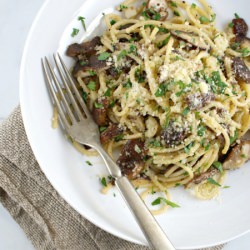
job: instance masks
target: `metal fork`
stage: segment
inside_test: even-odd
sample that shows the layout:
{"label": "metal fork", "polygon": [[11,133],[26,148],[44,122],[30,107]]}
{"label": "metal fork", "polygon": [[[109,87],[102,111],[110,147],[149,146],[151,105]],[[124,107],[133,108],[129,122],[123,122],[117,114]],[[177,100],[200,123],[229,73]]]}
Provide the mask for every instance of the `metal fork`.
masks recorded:
{"label": "metal fork", "polygon": [[153,249],[166,250],[174,250],[174,247],[165,234],[132,185],[126,176],[123,176],[120,169],[117,165],[104,150],[100,142],[99,131],[98,127],[93,120],[91,115],[76,86],[74,81],[66,67],[60,55],[58,54],[54,56],[55,65],[60,77],[57,77],[53,70],[51,65],[46,57],[42,60],[42,64],[47,85],[53,102],[57,107],[61,124],[65,130],[72,139],[82,144],[92,147],[98,151],[106,165],[111,175],[114,179],[115,183],[136,219],[146,238],[149,244]]}

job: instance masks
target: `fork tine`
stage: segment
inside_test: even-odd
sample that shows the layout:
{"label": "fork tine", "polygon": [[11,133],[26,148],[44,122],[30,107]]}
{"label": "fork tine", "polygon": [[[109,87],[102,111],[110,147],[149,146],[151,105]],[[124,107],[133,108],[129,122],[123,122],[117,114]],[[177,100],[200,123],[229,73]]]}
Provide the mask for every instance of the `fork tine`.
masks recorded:
{"label": "fork tine", "polygon": [[52,85],[53,85],[52,80],[51,82],[50,76],[47,69],[45,64],[48,64],[48,62],[45,63],[43,59],[42,60],[42,65],[45,75],[46,79],[45,83],[46,82],[50,93],[53,101],[57,108],[59,113],[59,116],[66,130],[68,130],[69,126],[69,124],[66,118],[65,114],[58,98],[54,89]]}
{"label": "fork tine", "polygon": [[66,109],[68,116],[69,114],[70,119],[72,122],[73,124],[76,120],[73,113],[70,108],[70,107],[66,99],[65,95],[62,90],[62,88],[56,76],[53,71],[51,66],[46,56],[45,59],[45,60],[49,70],[50,74],[52,77],[57,89],[59,93],[61,98],[62,98],[64,106]]}
{"label": "fork tine", "polygon": [[[58,72],[59,72],[61,79],[65,87],[70,98],[70,99],[75,111],[76,111],[77,115],[80,121],[81,120],[86,119],[83,116],[83,115],[79,107],[78,103],[77,103],[72,91],[70,88],[69,83],[66,79],[65,76],[62,71],[62,67],[59,66],[58,61],[55,54],[54,53],[54,58]],[[73,84],[71,83],[72,86],[74,86],[74,82]]]}
{"label": "fork tine", "polygon": [[83,98],[80,96],[79,92],[76,87],[71,75],[62,59],[59,53],[57,53],[57,55],[59,59],[65,74],[70,82],[76,96],[78,101],[83,109],[84,112],[87,117],[90,118],[92,117],[84,101],[83,102]]}

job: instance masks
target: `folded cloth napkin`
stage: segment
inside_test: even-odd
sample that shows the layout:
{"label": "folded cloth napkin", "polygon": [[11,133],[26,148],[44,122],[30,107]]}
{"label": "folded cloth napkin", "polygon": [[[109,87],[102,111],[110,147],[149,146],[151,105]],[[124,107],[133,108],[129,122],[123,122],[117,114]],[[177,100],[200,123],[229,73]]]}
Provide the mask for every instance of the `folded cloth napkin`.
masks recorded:
{"label": "folded cloth napkin", "polygon": [[[137,245],[118,238],[100,229],[88,221],[79,214],[64,201],[49,182],[41,170],[34,156],[29,144],[24,128],[20,108],[18,106],[9,117],[0,126],[0,200],[5,207],[17,222],[21,226],[36,249],[47,250],[75,250],[79,249],[83,250],[93,250],[97,249],[106,250],[132,250],[149,249],[148,247]],[[213,250],[220,250],[223,246],[219,246],[208,249]]]}

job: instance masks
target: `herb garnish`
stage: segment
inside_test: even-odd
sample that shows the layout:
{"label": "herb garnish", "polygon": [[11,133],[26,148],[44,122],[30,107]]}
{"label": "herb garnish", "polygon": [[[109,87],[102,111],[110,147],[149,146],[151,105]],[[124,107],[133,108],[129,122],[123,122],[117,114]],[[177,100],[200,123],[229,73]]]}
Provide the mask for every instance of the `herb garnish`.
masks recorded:
{"label": "herb garnish", "polygon": [[170,0],[170,5],[173,7],[177,7],[177,4],[175,2],[171,1]]}
{"label": "herb garnish", "polygon": [[109,88],[105,91],[104,96],[106,97],[110,97],[111,95],[111,90]]}
{"label": "herb garnish", "polygon": [[156,206],[154,205],[158,205],[162,202],[165,203],[165,204],[170,206],[174,208],[180,207],[179,205],[166,199],[162,197],[158,197],[158,198],[154,200],[151,204],[151,205]]}
{"label": "herb garnish", "polygon": [[79,33],[79,29],[73,28],[71,35],[73,37],[74,37]]}
{"label": "herb garnish", "polygon": [[237,140],[238,136],[238,130],[235,130],[234,136],[231,137],[230,135],[230,144],[232,144]]}
{"label": "herb garnish", "polygon": [[149,143],[151,146],[156,147],[161,147],[161,145],[160,141],[155,140],[151,140]]}
{"label": "herb garnish", "polygon": [[128,7],[124,5],[120,5],[119,10],[120,8],[120,12],[121,11],[128,8]]}
{"label": "herb garnish", "polygon": [[190,153],[190,149],[194,146],[195,142],[192,142],[184,148],[185,153],[189,154]]}
{"label": "herb garnish", "polygon": [[117,142],[123,139],[124,137],[124,135],[122,134],[115,136],[114,140]]}
{"label": "herb garnish", "polygon": [[125,57],[126,56],[128,52],[125,50],[123,50],[118,54],[117,59],[118,61]]}
{"label": "herb garnish", "polygon": [[84,91],[82,91],[82,97],[85,103],[87,102],[87,93]]}
{"label": "herb garnish", "polygon": [[100,54],[99,53],[98,60],[105,60],[110,57],[111,54],[108,52],[104,52]]}
{"label": "herb garnish", "polygon": [[83,27],[86,32],[86,29],[85,18],[81,16],[80,17],[79,15],[78,20],[81,21]]}
{"label": "herb garnish", "polygon": [[185,116],[187,116],[187,115],[190,111],[191,110],[187,107],[183,110],[182,114]]}
{"label": "herb garnish", "polygon": [[157,44],[157,47],[160,48],[161,48],[167,44],[168,44],[169,40],[171,36],[170,34],[168,37],[167,37],[162,41]]}
{"label": "herb garnish", "polygon": [[90,166],[92,166],[92,163],[91,162],[87,160],[86,163]]}
{"label": "herb garnish", "polygon": [[107,182],[105,177],[104,177],[100,178],[100,180],[101,184],[105,187],[107,187]]}
{"label": "herb garnish", "polygon": [[92,90],[92,91],[96,90],[96,82],[92,81],[89,81],[88,86],[87,84],[88,89]]}
{"label": "herb garnish", "polygon": [[101,126],[100,128],[99,126],[99,130],[101,133],[104,132],[107,128],[108,127]]}
{"label": "herb garnish", "polygon": [[168,85],[165,83],[161,83],[159,86],[159,87],[155,93],[155,96],[158,97],[164,96],[168,90]]}
{"label": "herb garnish", "polygon": [[110,22],[111,25],[113,25],[117,22],[116,21],[112,19]]}
{"label": "herb garnish", "polygon": [[223,170],[222,163],[218,161],[217,161],[213,163],[213,166],[219,170],[221,174],[222,172],[223,174]]}
{"label": "herb garnish", "polygon": [[239,19],[240,17],[236,12],[235,14],[234,12],[235,18]]}
{"label": "herb garnish", "polygon": [[173,14],[176,16],[180,16],[180,13],[178,11],[174,11]]}
{"label": "herb garnish", "polygon": [[127,89],[132,88],[132,84],[130,80],[129,80],[121,86],[123,86],[123,87]]}
{"label": "herb garnish", "polygon": [[212,184],[215,185],[222,187],[221,186],[221,185],[212,178],[208,178],[207,181],[207,182]]}
{"label": "herb garnish", "polygon": [[97,74],[96,71],[92,70],[87,71],[89,72],[90,76],[95,76]]}
{"label": "herb garnish", "polygon": [[202,137],[202,135],[203,137],[206,130],[206,127],[202,125],[199,125],[198,128],[197,135]]}
{"label": "herb garnish", "polygon": [[95,108],[103,108],[104,107],[102,103],[99,103],[95,102],[94,104]]}

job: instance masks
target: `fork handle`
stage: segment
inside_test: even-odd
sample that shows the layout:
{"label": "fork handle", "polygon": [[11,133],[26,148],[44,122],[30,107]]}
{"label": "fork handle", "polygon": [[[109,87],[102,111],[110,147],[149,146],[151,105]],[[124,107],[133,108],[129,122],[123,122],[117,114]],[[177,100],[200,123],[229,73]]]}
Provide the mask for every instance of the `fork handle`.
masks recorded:
{"label": "fork handle", "polygon": [[172,244],[163,231],[159,225],[138,194],[128,179],[124,176],[123,176],[116,179],[115,183],[136,219],[149,243],[150,247],[157,250],[176,250]]}

